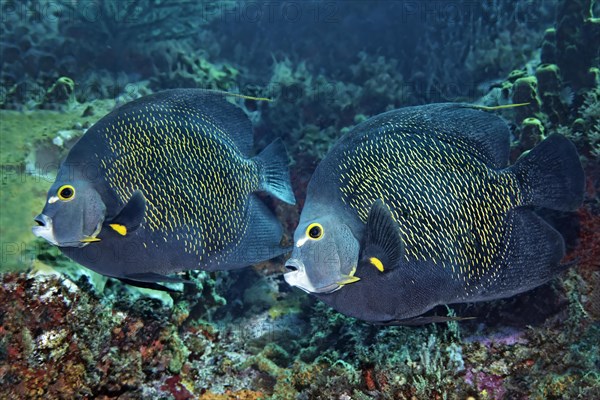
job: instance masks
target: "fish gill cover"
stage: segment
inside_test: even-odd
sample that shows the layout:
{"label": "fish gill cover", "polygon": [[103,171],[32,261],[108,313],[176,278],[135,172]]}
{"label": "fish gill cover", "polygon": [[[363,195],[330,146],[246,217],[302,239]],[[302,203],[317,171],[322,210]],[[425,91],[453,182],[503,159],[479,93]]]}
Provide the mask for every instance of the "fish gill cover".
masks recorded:
{"label": "fish gill cover", "polygon": [[[600,3],[594,0],[368,1],[19,0],[0,0],[0,279],[0,398],[92,398],[255,399],[259,398],[350,399],[427,399],[600,398],[600,162]],[[270,99],[266,102],[234,97],[227,99],[253,130],[249,158],[263,153],[273,141],[286,145],[295,206],[259,192],[256,198],[283,228],[282,249],[292,245],[301,212],[310,206],[307,189],[314,171],[340,138],[380,114],[401,108],[436,103],[465,103],[491,107],[528,103],[524,106],[485,112],[501,117],[509,135],[508,166],[529,159],[537,145],[549,151],[558,134],[574,143],[586,177],[583,203],[574,211],[553,211],[539,207],[530,208],[564,238],[566,271],[539,288],[503,300],[436,307],[423,317],[445,324],[380,327],[347,316],[285,283],[287,254],[235,271],[190,270],[177,277],[188,283],[166,283],[170,292],[134,287],[96,273],[70,260],[56,247],[30,233],[34,218],[43,209],[60,167],[79,138],[94,136],[96,123],[122,105],[157,92],[184,88],[217,90]],[[174,204],[176,193],[189,193],[184,184],[170,178],[172,190],[162,196]],[[133,228],[129,217],[113,228],[114,236]],[[176,164],[165,158],[154,164],[154,174]],[[261,161],[276,161],[284,153],[267,151]],[[383,271],[395,256],[378,253]],[[157,153],[170,135],[163,129],[155,147]],[[115,164],[107,165],[119,178],[135,171],[118,171]],[[464,227],[463,222],[447,221],[448,227]],[[130,252],[128,261],[140,263],[136,253]],[[376,262],[367,273],[381,274]],[[384,238],[375,229],[369,238]]]}

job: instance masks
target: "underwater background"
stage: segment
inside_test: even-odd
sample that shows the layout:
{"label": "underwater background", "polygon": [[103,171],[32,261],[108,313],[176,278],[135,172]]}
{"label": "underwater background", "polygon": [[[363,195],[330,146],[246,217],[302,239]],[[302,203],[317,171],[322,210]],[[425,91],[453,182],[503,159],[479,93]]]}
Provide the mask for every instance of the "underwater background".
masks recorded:
{"label": "underwater background", "polygon": [[[471,399],[600,399],[600,4],[594,0],[470,1],[240,1],[201,2],[189,0],[0,0],[0,245],[0,399],[139,399]],[[344,316],[283,282],[285,256],[237,272],[187,272],[195,286],[173,294],[131,287],[81,267],[30,232],[34,217],[42,208],[60,162],[88,128],[116,106],[166,88],[213,88],[267,98],[272,102],[237,101],[253,121],[256,153],[278,137],[286,143],[297,204],[292,206],[267,197],[263,198],[284,224],[290,245],[312,172],[336,140],[356,124],[389,109],[438,102],[467,102],[491,106],[527,102],[527,106],[500,111],[512,129],[511,163],[550,134],[560,133],[576,143],[586,174],[585,203],[575,212],[542,214],[564,235],[572,268],[547,285],[506,300],[436,308],[433,314],[476,317],[465,321],[409,327],[379,327]]]}

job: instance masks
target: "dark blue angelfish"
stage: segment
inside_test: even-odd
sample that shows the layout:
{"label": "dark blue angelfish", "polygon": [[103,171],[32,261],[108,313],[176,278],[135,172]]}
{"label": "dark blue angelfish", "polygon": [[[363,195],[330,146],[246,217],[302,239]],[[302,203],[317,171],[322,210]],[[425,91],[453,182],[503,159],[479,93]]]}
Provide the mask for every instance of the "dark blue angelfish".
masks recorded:
{"label": "dark blue angelfish", "polygon": [[339,141],[317,168],[309,184],[307,198],[294,239],[294,251],[286,266],[292,270],[284,276],[288,283],[311,293],[344,314],[376,323],[395,323],[416,317],[440,304],[491,300],[511,296],[543,284],[565,268],[560,262],[565,253],[563,237],[530,209],[535,206],[558,210],[574,210],[583,200],[584,174],[574,145],[562,136],[550,136],[509,167],[509,130],[501,118],[465,104],[435,104],[391,111],[372,118],[354,128]]}
{"label": "dark blue angelfish", "polygon": [[286,251],[280,245],[283,230],[275,217],[253,192],[265,191],[292,205],[295,201],[289,181],[286,151],[279,139],[255,157],[251,157],[253,138],[251,123],[242,110],[227,101],[225,93],[190,89],[166,91],[139,99],[116,109],[90,128],[71,150],[59,169],[56,180],[49,191],[44,209],[36,218],[35,234],[58,246],[70,258],[99,273],[136,283],[178,280],[165,275],[179,271],[196,269],[213,270],[238,268],[269,259]]}

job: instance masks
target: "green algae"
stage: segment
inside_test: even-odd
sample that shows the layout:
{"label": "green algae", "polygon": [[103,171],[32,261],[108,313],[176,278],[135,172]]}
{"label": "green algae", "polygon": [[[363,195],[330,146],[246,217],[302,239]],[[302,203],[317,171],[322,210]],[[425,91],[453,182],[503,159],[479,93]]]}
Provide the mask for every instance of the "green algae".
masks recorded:
{"label": "green algae", "polygon": [[[53,181],[52,177],[61,159],[67,150],[51,143],[59,131],[69,129],[75,126],[89,125],[98,119],[99,115],[81,116],[88,105],[78,104],[66,111],[52,111],[42,110],[23,112],[0,110],[0,163],[2,170],[0,197],[0,232],[2,251],[2,259],[0,265],[0,271],[17,270],[25,270],[31,266],[31,255],[35,254],[41,243],[30,233],[34,218],[43,208],[47,192]],[[31,159],[33,154],[44,146],[54,153],[52,157],[40,163]],[[94,102],[94,106],[102,114],[110,109],[114,103],[110,101]]]}
{"label": "green algae", "polygon": [[2,188],[0,192],[1,209],[0,214],[0,234],[2,246],[2,261],[0,265],[0,271],[4,272],[10,270],[24,270],[28,268],[30,263],[29,254],[40,245],[31,232],[34,217],[43,208],[46,192],[50,185],[47,181],[15,171],[3,171]]}
{"label": "green algae", "polygon": [[77,124],[88,125],[95,122],[114,107],[114,101],[97,101],[92,104],[95,110],[93,115],[82,116],[89,104],[80,104],[63,111],[38,110],[32,111],[24,111],[0,110],[0,165],[12,165],[24,163],[26,158],[37,142],[46,140],[51,142],[60,130],[70,129]]}
{"label": "green algae", "polygon": [[536,76],[539,87],[540,92],[542,95],[553,94],[557,94],[561,89],[560,69],[554,64],[541,64],[536,70]]}
{"label": "green algae", "polygon": [[274,320],[292,314],[299,314],[301,311],[302,304],[305,299],[303,295],[295,291],[289,293],[282,299],[280,299],[269,308],[268,313],[270,318]]}
{"label": "green algae", "polygon": [[521,125],[521,135],[519,139],[520,145],[525,147],[530,148],[541,141],[546,137],[545,131],[545,127],[539,119],[533,117],[529,117],[524,119]]}

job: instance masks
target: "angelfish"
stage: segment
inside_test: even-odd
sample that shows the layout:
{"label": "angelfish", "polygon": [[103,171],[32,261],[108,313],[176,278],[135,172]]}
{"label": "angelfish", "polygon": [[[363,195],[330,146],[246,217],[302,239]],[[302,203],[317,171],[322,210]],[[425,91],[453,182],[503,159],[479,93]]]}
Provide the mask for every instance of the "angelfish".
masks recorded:
{"label": "angelfish", "polygon": [[57,246],[69,257],[94,271],[135,284],[178,281],[177,277],[167,276],[175,272],[194,269],[213,270],[239,268],[280,255],[286,250],[280,244],[283,229],[273,214],[256,195],[256,191],[264,191],[288,203],[295,203],[289,180],[287,153],[281,141],[277,140],[255,157],[251,156],[253,149],[253,132],[249,119],[240,108],[227,101],[228,93],[191,89],[179,89],[161,92],[133,101],[114,110],[92,126],[73,147],[59,169],[56,180],[49,191],[44,209],[35,219],[34,234]]}
{"label": "angelfish", "polygon": [[584,175],[575,146],[563,136],[551,135],[509,167],[509,130],[503,119],[476,106],[444,103],[398,109],[375,116],[357,126],[340,139],[317,168],[309,184],[304,208],[294,236],[294,250],[286,265],[290,271],[284,275],[288,283],[314,295],[344,314],[375,323],[399,323],[412,320],[439,304],[483,301],[507,297],[529,290],[550,280],[567,267],[560,262],[566,252],[562,236],[532,211],[533,206],[557,210],[574,210],[582,203],[584,188]]}

